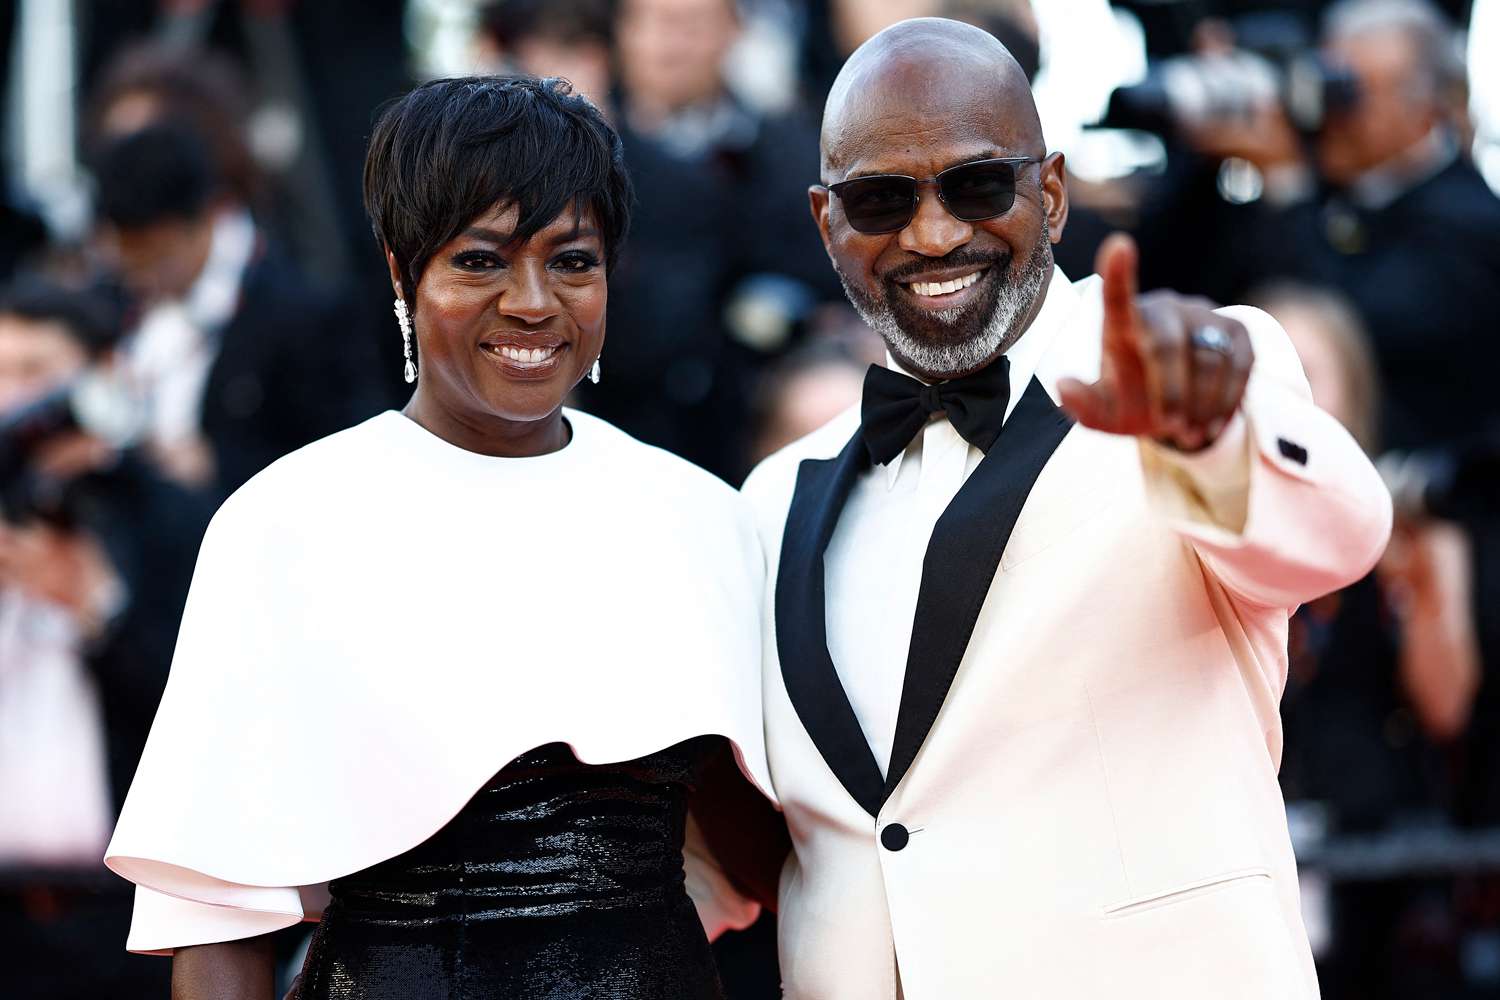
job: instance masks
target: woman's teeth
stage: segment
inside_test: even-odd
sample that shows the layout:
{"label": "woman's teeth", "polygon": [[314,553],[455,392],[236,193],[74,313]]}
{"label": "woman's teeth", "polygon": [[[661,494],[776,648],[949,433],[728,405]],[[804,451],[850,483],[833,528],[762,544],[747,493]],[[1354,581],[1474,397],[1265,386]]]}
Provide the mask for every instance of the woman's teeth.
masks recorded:
{"label": "woman's teeth", "polygon": [[498,345],[488,348],[494,353],[510,361],[522,364],[537,364],[548,360],[554,356],[560,348],[559,346],[526,349],[503,345]]}
{"label": "woman's teeth", "polygon": [[915,294],[927,296],[934,296],[953,293],[973,285],[983,273],[982,269],[959,278],[944,282],[913,282],[909,286]]}

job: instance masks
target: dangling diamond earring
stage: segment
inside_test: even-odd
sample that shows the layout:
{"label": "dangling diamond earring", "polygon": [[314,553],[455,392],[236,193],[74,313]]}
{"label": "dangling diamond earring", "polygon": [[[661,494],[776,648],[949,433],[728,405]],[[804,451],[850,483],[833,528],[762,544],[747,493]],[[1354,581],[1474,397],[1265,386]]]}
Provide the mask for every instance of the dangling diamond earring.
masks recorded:
{"label": "dangling diamond earring", "polygon": [[407,303],[401,298],[397,298],[394,303],[394,311],[403,337],[405,362],[404,371],[404,379],[409,385],[417,380],[417,370],[412,360],[412,348],[411,344],[412,330],[412,325]]}
{"label": "dangling diamond earring", "polygon": [[599,384],[601,376],[601,367],[599,359],[596,358],[589,373],[589,379],[592,384]]}

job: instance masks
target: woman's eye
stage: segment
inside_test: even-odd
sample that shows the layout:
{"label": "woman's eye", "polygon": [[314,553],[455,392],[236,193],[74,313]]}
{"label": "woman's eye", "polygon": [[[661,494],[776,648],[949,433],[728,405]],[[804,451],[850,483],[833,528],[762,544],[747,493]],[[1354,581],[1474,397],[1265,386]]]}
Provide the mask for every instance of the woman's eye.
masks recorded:
{"label": "woman's eye", "polygon": [[468,252],[458,254],[454,259],[454,264],[462,270],[479,271],[488,270],[503,267],[504,263],[496,255],[486,252]]}
{"label": "woman's eye", "polygon": [[590,253],[582,251],[575,251],[564,254],[558,258],[555,265],[561,270],[578,273],[586,272],[598,266],[600,262],[596,256]]}

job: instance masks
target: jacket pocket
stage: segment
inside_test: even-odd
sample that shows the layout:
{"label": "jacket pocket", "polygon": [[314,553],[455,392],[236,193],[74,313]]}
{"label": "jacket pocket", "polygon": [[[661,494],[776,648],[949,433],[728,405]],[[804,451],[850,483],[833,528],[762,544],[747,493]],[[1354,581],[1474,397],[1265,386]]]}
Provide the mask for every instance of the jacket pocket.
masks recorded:
{"label": "jacket pocket", "polygon": [[1124,917],[1183,902],[1255,879],[1271,879],[1271,871],[1263,866],[1238,869],[1184,884],[1169,890],[1137,897],[1106,906],[1102,912],[1106,918]]}

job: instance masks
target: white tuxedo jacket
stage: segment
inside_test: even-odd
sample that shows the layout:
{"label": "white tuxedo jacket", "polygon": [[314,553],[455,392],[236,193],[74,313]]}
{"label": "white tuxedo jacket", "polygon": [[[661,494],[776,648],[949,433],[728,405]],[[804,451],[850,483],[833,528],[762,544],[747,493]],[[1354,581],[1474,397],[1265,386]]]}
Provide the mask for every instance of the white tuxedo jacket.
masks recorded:
{"label": "white tuxedo jacket", "polygon": [[785,996],[802,1000],[1139,998],[1143,1000],[1310,1000],[1318,995],[1278,779],[1288,614],[1299,604],[1363,576],[1378,558],[1390,531],[1390,498],[1359,447],[1335,420],[1316,408],[1291,345],[1273,320],[1252,308],[1223,311],[1249,326],[1258,356],[1242,410],[1250,428],[1248,517],[1233,530],[1217,525],[1186,479],[1135,440],[1075,427],[1056,406],[1059,376],[1098,377],[1101,328],[1099,283],[1095,279],[1052,291],[1078,299],[997,441],[946,510],[929,541],[888,775],[881,775],[839,680],[827,650],[822,557],[851,487],[869,467],[854,411],[764,462],[747,483],[770,569],[764,686],[770,772],[795,844],[781,878],[780,954]]}

